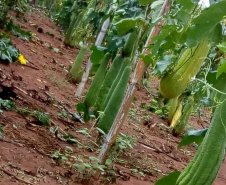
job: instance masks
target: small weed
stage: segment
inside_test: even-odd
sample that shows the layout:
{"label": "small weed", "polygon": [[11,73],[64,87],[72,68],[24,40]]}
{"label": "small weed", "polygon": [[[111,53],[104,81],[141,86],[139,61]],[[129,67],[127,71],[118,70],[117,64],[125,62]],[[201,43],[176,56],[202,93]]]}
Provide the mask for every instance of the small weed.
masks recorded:
{"label": "small weed", "polygon": [[[111,165],[112,161],[109,159],[107,159],[106,163],[103,165],[101,165],[99,159],[95,157],[89,156],[84,156],[84,159],[77,157],[71,155],[73,151],[73,149],[69,147],[68,146],[64,152],[56,151],[52,156],[52,157],[56,162],[58,165],[67,164],[69,168],[74,168],[79,174],[80,178],[87,179],[88,179],[93,175],[95,174],[97,170],[100,171],[104,172],[106,168],[110,165]],[[74,162],[71,162],[72,161]]]}
{"label": "small weed", "polygon": [[150,111],[155,113],[156,114],[160,117],[163,118],[167,117],[168,113],[168,108],[165,104],[164,106],[163,99],[161,98],[157,99],[152,99],[151,102],[151,106],[148,107],[148,111],[149,109]]}
{"label": "small weed", "polygon": [[67,153],[60,153],[60,151],[56,151],[52,156],[52,158],[56,160],[57,165],[59,165],[67,161],[68,161],[68,159],[70,156],[71,155],[66,152]]}
{"label": "small weed", "polygon": [[77,140],[70,134],[66,134],[64,137],[68,143],[73,144],[79,143],[78,140]]}
{"label": "small weed", "polygon": [[83,129],[76,131],[76,132],[84,135],[88,137],[90,137],[90,133],[89,135],[88,130],[87,128],[83,128]]}
{"label": "small weed", "polygon": [[66,86],[70,83],[68,81],[60,79],[61,78],[57,78],[54,74],[51,74],[49,80],[50,78],[50,80],[53,84],[59,88],[66,88]]}
{"label": "small weed", "polygon": [[64,110],[59,114],[58,115],[59,117],[64,118],[68,118],[68,115],[66,111]]}
{"label": "small weed", "polygon": [[0,108],[2,108],[6,110],[12,110],[16,108],[14,107],[16,107],[14,102],[10,100],[4,100],[0,98]]}
{"label": "small weed", "polygon": [[34,111],[35,116],[36,114],[36,118],[42,125],[46,126],[49,126],[49,115],[45,113],[38,111]]}
{"label": "small weed", "polygon": [[17,108],[17,112],[21,115],[22,115],[26,117],[30,116],[32,113],[32,111],[27,108]]}
{"label": "small weed", "polygon": [[129,136],[131,135],[121,133],[117,138],[116,141],[115,145],[113,146],[111,150],[109,155],[111,156],[110,158],[115,161],[118,161],[118,157],[122,152],[126,155],[128,155],[127,150],[129,149],[133,149],[133,145],[137,142],[137,139],[133,136]]}

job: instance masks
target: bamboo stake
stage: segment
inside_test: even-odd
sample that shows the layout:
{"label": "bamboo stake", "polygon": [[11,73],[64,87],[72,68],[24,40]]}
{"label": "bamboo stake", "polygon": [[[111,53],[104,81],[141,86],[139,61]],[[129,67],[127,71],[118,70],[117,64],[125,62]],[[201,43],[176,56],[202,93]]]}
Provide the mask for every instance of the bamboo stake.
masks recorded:
{"label": "bamboo stake", "polygon": [[[102,165],[103,164],[104,164],[107,158],[107,155],[112,146],[115,142],[118,135],[122,127],[128,113],[129,109],[131,105],[136,92],[136,88],[138,84],[140,84],[141,81],[146,67],[142,59],[139,59],[134,73],[131,81],[132,81],[131,85],[128,88],[124,101],[110,130],[102,147],[98,157]],[[154,27],[150,33],[147,41],[145,45],[145,48],[152,44],[151,38],[155,37],[156,36],[160,33],[161,27],[164,25],[165,21],[164,18],[159,24]],[[165,14],[169,12],[171,7],[171,0],[166,0],[162,7],[162,8],[158,16],[160,17]],[[143,49],[142,54],[147,54],[151,52],[151,51],[147,49]],[[97,172],[95,176],[96,179],[98,179],[101,172]]]}
{"label": "bamboo stake", "polygon": [[[85,71],[83,74],[82,79],[79,85],[78,86],[77,90],[75,94],[76,97],[80,97],[81,96],[83,91],[88,78],[89,74],[90,71],[92,66],[92,61],[91,63],[90,57],[86,66]],[[101,44],[102,43],[107,31],[110,24],[110,18],[109,18],[105,20],[102,26],[100,33],[99,33],[95,43],[96,46],[100,46]]]}

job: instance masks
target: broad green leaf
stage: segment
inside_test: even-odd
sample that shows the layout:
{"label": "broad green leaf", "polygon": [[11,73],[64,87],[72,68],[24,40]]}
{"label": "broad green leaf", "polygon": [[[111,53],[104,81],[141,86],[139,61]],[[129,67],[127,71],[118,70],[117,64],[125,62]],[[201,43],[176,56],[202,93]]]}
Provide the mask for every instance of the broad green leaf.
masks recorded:
{"label": "broad green leaf", "polygon": [[154,2],[155,1],[157,0],[140,0],[139,3],[139,5],[148,5]]}
{"label": "broad green leaf", "polygon": [[187,1],[183,0],[178,0],[178,3],[182,6],[182,10],[188,12],[188,13],[192,11],[194,9],[195,5],[195,3],[194,3],[190,0],[185,0]]}
{"label": "broad green leaf", "polygon": [[106,166],[110,166],[108,165],[112,164],[112,160],[111,159],[107,159],[105,163]]}
{"label": "broad green leaf", "polygon": [[145,64],[146,65],[150,65],[148,64],[154,65],[154,61],[152,53],[150,53],[146,55],[140,55],[139,58],[142,58]]}
{"label": "broad green leaf", "polygon": [[98,128],[97,129],[101,134],[105,136],[106,134],[102,129]]}
{"label": "broad green leaf", "polygon": [[14,34],[16,36],[24,40],[27,40],[28,41],[32,39],[32,35],[31,32],[25,31],[21,29],[19,25],[15,25],[11,19],[7,24],[6,26],[7,30]]}
{"label": "broad green leaf", "polygon": [[90,156],[89,158],[92,162],[93,161],[99,162],[100,160],[98,158]]}
{"label": "broad green leaf", "polygon": [[97,167],[96,165],[96,168],[103,172],[104,172],[104,167],[106,166],[102,165],[98,165]]}
{"label": "broad green leaf", "polygon": [[155,2],[151,4],[151,8],[153,12],[151,15],[153,21],[157,20],[158,18],[159,13],[162,7],[165,2],[165,0],[157,0],[159,1],[155,1]]}
{"label": "broad green leaf", "polygon": [[89,132],[88,134],[87,129],[82,129],[75,132],[80,133],[84,135],[89,135]]}
{"label": "broad green leaf", "polygon": [[79,120],[81,123],[82,121],[81,115],[80,117],[77,113],[72,113],[72,117],[75,119]]}
{"label": "broad green leaf", "polygon": [[155,185],[176,185],[176,182],[178,178],[181,173],[180,171],[175,171],[165,176],[161,179],[157,180],[155,183]]}
{"label": "broad green leaf", "polygon": [[216,46],[221,50],[221,51],[226,53],[226,42],[225,42],[223,43],[222,43]]}
{"label": "broad green leaf", "polygon": [[217,73],[217,79],[222,73],[226,73],[226,60],[224,60],[224,61],[219,67]]}
{"label": "broad green leaf", "polygon": [[222,33],[223,31],[221,23],[218,23],[212,31],[209,36],[211,43],[212,41],[211,45],[214,45],[212,46],[219,44],[222,40]]}
{"label": "broad green leaf", "polygon": [[116,25],[118,35],[120,36],[124,35],[134,28],[135,28],[135,27],[138,22],[143,22],[144,24],[144,22],[141,17],[137,17],[135,18],[127,18],[120,21],[115,24],[115,27]]}
{"label": "broad green leaf", "polygon": [[166,41],[167,40],[166,38],[170,36],[170,34],[176,31],[177,30],[177,26],[175,25],[167,25],[163,27],[162,27],[161,31],[159,35],[152,38],[151,40],[154,42],[155,42],[152,48],[152,54],[155,55],[156,55],[162,43],[167,44],[171,45],[169,44],[172,44],[167,42],[172,42],[172,43],[177,41],[178,37],[178,34],[177,37],[172,40]]}
{"label": "broad green leaf", "polygon": [[84,166],[87,168],[91,168],[92,166],[88,163],[84,163]]}
{"label": "broad green leaf", "polygon": [[155,70],[154,69],[153,74],[157,74],[158,73],[162,74],[168,67],[171,63],[172,61],[172,57],[173,59],[174,55],[165,55],[163,59],[158,61],[156,65]]}
{"label": "broad green leaf", "polygon": [[78,140],[72,138],[70,139],[69,139],[66,141],[72,144],[74,143],[78,143]]}
{"label": "broad green leaf", "polygon": [[192,47],[196,45],[202,41],[205,36],[206,38],[209,34],[224,17],[226,14],[226,1],[221,1],[221,2],[214,4],[207,9],[203,10],[201,14],[195,18],[194,18],[192,22],[192,26],[188,34],[187,43],[189,47]]}
{"label": "broad green leaf", "polygon": [[101,58],[102,60],[105,54],[105,52],[104,52],[106,49],[107,48],[96,46],[95,45],[91,47],[92,52],[93,51],[90,57],[92,63],[94,64],[98,64],[101,60]]}
{"label": "broad green leaf", "polygon": [[206,133],[209,130],[207,129],[204,129],[200,130],[189,130],[184,137],[180,143],[179,142],[178,148],[182,147],[183,146],[188,145],[194,142],[199,145],[200,145],[204,138]]}
{"label": "broad green leaf", "polygon": [[83,165],[76,164],[72,165],[75,167],[78,172],[82,172],[87,168]]}
{"label": "broad green leaf", "polygon": [[45,126],[49,126],[50,122],[50,118],[48,114],[42,112],[36,111],[35,110],[36,118],[41,124]]}

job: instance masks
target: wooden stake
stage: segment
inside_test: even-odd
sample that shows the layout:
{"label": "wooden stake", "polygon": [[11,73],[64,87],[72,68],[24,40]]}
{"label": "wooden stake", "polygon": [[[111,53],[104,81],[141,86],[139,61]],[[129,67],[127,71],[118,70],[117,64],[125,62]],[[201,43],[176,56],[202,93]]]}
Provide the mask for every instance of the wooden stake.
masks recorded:
{"label": "wooden stake", "polygon": [[[86,66],[85,71],[83,74],[82,79],[79,85],[78,86],[77,90],[75,94],[76,97],[80,97],[82,94],[86,83],[92,66],[92,61],[91,63],[90,57]],[[101,29],[100,33],[99,33],[95,43],[96,46],[100,46],[102,43],[107,31],[110,24],[110,18],[108,18],[103,24]]]}
{"label": "wooden stake", "polygon": [[[128,88],[124,101],[111,128],[108,134],[100,152],[98,157],[101,162],[101,164],[104,164],[107,158],[107,155],[112,146],[115,142],[118,135],[122,127],[128,113],[129,109],[131,105],[136,92],[137,86],[138,85],[139,85],[141,81],[145,71],[145,67],[146,67],[142,59],[139,59],[135,71],[131,80],[131,84]],[[155,26],[150,33],[147,41],[145,45],[145,48],[152,44],[151,38],[155,37],[156,36],[160,33],[161,27],[164,25],[165,21],[164,18],[160,23]],[[171,0],[166,0],[162,7],[162,8],[158,16],[160,17],[166,13],[170,12],[171,4]],[[142,53],[143,54],[147,54],[151,52],[150,50],[144,49]],[[99,178],[100,172],[97,172],[94,178],[97,179]]]}

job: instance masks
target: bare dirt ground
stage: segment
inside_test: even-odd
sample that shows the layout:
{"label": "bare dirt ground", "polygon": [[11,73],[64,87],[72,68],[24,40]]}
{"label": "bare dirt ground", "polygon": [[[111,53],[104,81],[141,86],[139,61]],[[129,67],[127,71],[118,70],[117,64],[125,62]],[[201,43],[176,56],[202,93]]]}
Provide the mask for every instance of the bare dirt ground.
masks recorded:
{"label": "bare dirt ground", "polygon": [[[16,19],[13,12],[10,14],[15,18],[14,22],[20,25],[24,30],[28,30],[36,34],[38,38],[33,38],[31,42],[21,40],[21,39],[11,35],[14,45],[30,62],[26,65],[22,65],[18,63],[7,65],[0,64],[0,83],[5,86],[9,87],[16,95],[14,99],[18,107],[41,111],[49,114],[50,118],[50,126],[41,126],[35,121],[33,117],[26,117],[14,111],[4,111],[0,116],[0,120],[3,131],[4,140],[0,140],[0,185],[10,185],[35,184],[39,185],[46,184],[50,185],[63,184],[77,185],[82,183],[81,174],[77,173],[74,168],[67,167],[73,162],[71,160],[68,165],[58,165],[52,156],[57,150],[63,153],[68,145],[74,150],[69,154],[84,159],[88,156],[98,156],[99,147],[91,142],[96,140],[96,133],[93,133],[91,139],[76,131],[85,128],[90,129],[93,123],[83,124],[73,119],[69,116],[61,116],[73,112],[77,112],[76,107],[77,103],[82,102],[82,98],[77,100],[74,95],[77,86],[67,81],[67,72],[72,63],[75,59],[79,50],[74,48],[65,47],[63,43],[63,37],[60,33],[60,30],[53,21],[41,12],[34,10],[33,13],[26,14],[24,18]],[[177,170],[182,170],[188,163],[194,155],[197,148],[196,144],[176,149],[183,136],[177,137],[172,136],[167,122],[143,107],[144,103],[148,106],[158,87],[158,80],[153,79],[151,81],[151,87],[146,89],[142,88],[138,91],[134,102],[125,124],[122,129],[122,133],[136,137],[138,142],[130,149],[118,154],[116,162],[111,167],[116,171],[116,184],[121,185],[148,185],[152,184],[164,174]],[[62,129],[61,132],[69,133],[77,140],[87,147],[81,147],[68,143],[63,139],[54,134],[50,131],[50,127]],[[224,161],[214,185],[226,185],[226,161]],[[197,122],[197,117],[192,117],[189,123],[192,127],[199,128],[203,128]],[[203,116],[203,125],[208,128],[209,122],[207,118]],[[102,176],[100,184],[108,184],[109,177],[104,181]],[[86,87],[90,86],[90,80]],[[59,51],[53,49],[58,47]]]}

